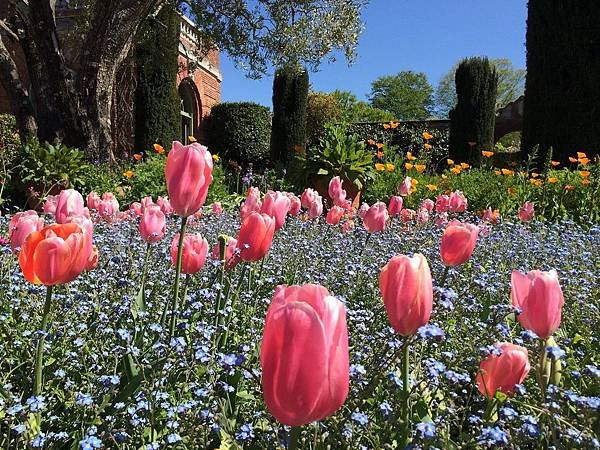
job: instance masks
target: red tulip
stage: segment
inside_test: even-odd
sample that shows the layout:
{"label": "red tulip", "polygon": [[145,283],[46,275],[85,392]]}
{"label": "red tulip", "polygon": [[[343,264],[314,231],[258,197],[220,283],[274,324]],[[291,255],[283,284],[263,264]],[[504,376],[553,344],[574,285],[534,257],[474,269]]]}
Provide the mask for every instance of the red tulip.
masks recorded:
{"label": "red tulip", "polygon": [[142,237],[145,241],[151,243],[160,241],[163,237],[166,231],[166,222],[165,215],[157,205],[145,208],[140,219],[139,230]]}
{"label": "red tulip", "polygon": [[462,264],[468,260],[473,252],[476,245],[479,229],[477,226],[466,223],[462,223],[457,220],[453,220],[447,226],[442,236],[440,252],[443,263],[447,266],[457,266]]}
{"label": "red tulip", "polygon": [[95,192],[93,191],[88,194],[86,198],[86,202],[88,209],[93,210],[97,210],[101,200],[100,196]]}
{"label": "red tulip", "polygon": [[467,199],[461,191],[455,191],[450,194],[448,206],[449,212],[462,213],[466,211],[467,205]]}
{"label": "red tulip", "polygon": [[349,387],[349,354],[345,307],[322,286],[309,284],[301,286],[279,286],[276,290],[266,317],[261,349],[262,382],[264,399],[268,409],[279,422],[291,426],[299,426],[328,417],[340,408],[347,398]]}
{"label": "red tulip", "polygon": [[305,209],[310,209],[312,203],[319,197],[320,197],[318,193],[314,190],[310,188],[308,188],[302,193],[301,198],[301,206]]}
{"label": "red tulip", "polygon": [[239,258],[244,261],[257,261],[263,258],[266,254],[271,246],[275,230],[275,219],[266,214],[252,212],[242,223],[237,240],[237,246],[240,250]]}
{"label": "red tulip", "polygon": [[[182,267],[181,272],[185,274],[192,274],[197,272],[204,266],[208,250],[208,241],[199,234],[185,234],[183,242],[182,261]],[[179,233],[174,236],[171,247],[171,261],[175,267],[177,263],[178,243],[180,235]]]}
{"label": "red tulip", "polygon": [[75,223],[49,225],[41,230],[32,232],[25,241],[19,254],[19,263],[24,276],[31,283],[48,285],[64,284],[73,280],[83,271],[90,257],[91,250],[87,249],[87,242],[84,230]]}
{"label": "red tulip", "polygon": [[339,176],[331,178],[328,188],[328,193],[333,202],[333,204],[337,206],[341,206],[345,204],[347,192],[343,190],[342,185],[343,184]]}
{"label": "red tulip", "polygon": [[393,217],[394,216],[399,215],[400,211],[402,210],[403,204],[403,198],[400,196],[392,196],[390,199],[388,209],[389,215]]}
{"label": "red tulip", "polygon": [[185,217],[191,216],[201,208],[205,202],[209,187],[213,179],[212,175],[213,165],[212,157],[207,148],[195,142],[189,145],[182,145],[179,141],[174,141],[171,150],[168,154],[165,169],[165,177],[171,205],[176,213],[180,216]]}
{"label": "red tulip", "polygon": [[398,190],[399,195],[403,196],[408,196],[411,194],[412,188],[412,180],[411,178],[407,176],[399,187]]}
{"label": "red tulip", "polygon": [[51,215],[55,215],[58,199],[58,195],[48,195],[45,202],[43,206],[43,213]]}
{"label": "red tulip", "polygon": [[369,233],[380,232],[384,231],[387,221],[389,218],[386,205],[382,202],[377,202],[368,209],[363,218],[363,225]]}
{"label": "red tulip", "polygon": [[326,222],[331,225],[337,225],[340,221],[345,211],[344,209],[338,206],[333,206],[328,212],[326,218]]}
{"label": "red tulip", "polygon": [[25,241],[28,235],[34,231],[38,231],[42,229],[44,225],[44,219],[39,217],[36,211],[32,210],[16,213],[11,219],[9,225],[9,237],[11,248],[14,253],[17,253]]}
{"label": "red tulip", "polygon": [[439,213],[443,213],[451,211],[450,210],[450,200],[449,196],[440,194],[436,199],[435,206],[435,211]]}
{"label": "red tulip", "polygon": [[518,215],[519,219],[523,222],[527,222],[531,221],[534,217],[535,213],[534,208],[534,206],[532,202],[527,201],[523,204],[519,210]]}
{"label": "red tulip", "polygon": [[55,217],[56,222],[60,224],[67,223],[69,215],[86,215],[84,209],[84,201],[82,195],[74,189],[68,189],[60,192],[58,196]]}
{"label": "red tulip", "polygon": [[489,355],[480,364],[479,372],[476,377],[476,383],[481,394],[488,398],[493,398],[496,391],[500,391],[507,395],[511,395],[516,385],[521,384],[528,374],[530,369],[530,364],[528,358],[528,352],[526,348],[509,343],[496,343],[494,346],[502,352],[499,356],[493,353]]}
{"label": "red tulip", "polygon": [[265,195],[262,205],[261,212],[267,214],[275,219],[276,229],[277,230],[281,229],[285,222],[286,217],[291,205],[290,199],[284,194],[280,192],[268,191]]}
{"label": "red tulip", "polygon": [[290,207],[289,214],[293,217],[297,216],[301,208],[301,202],[299,198],[295,195],[291,193],[286,193],[286,194],[290,200]]}
{"label": "red tulip", "polygon": [[379,282],[388,318],[392,326],[400,335],[407,336],[415,334],[417,330],[428,322],[432,311],[433,289],[431,274],[426,258],[421,253],[416,253],[412,258],[404,255],[398,255],[391,258],[380,273]]}
{"label": "red tulip", "polygon": [[308,212],[309,217],[313,218],[313,219],[317,218],[321,216],[323,212],[323,206],[322,199],[323,198],[318,195],[317,195],[312,202],[309,207]]}
{"label": "red tulip", "polygon": [[252,212],[260,212],[262,207],[262,203],[260,199],[260,191],[254,187],[250,187],[248,190],[246,200],[242,205],[240,211],[240,215],[242,220],[249,216]]}
{"label": "red tulip", "polygon": [[557,330],[561,322],[561,311],[564,304],[564,297],[559,282],[557,272],[553,270],[547,272],[536,270],[523,274],[514,270],[511,277],[511,288],[512,306],[519,308],[522,312],[516,317],[523,328],[535,332],[541,339],[547,339]]}

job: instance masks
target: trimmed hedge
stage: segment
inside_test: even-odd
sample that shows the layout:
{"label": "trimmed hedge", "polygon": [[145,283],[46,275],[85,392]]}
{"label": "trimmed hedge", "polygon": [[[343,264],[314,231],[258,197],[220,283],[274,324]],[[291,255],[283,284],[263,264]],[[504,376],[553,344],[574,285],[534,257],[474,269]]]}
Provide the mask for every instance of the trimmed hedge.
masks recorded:
{"label": "trimmed hedge", "polygon": [[[413,155],[420,156],[425,151],[429,152],[429,160],[439,169],[445,168],[445,160],[448,156],[449,148],[449,129],[438,125],[434,128],[433,123],[428,126],[427,122],[401,123],[395,128],[386,126],[391,124],[388,122],[371,122],[367,123],[352,123],[347,126],[347,132],[358,136],[365,141],[372,139],[377,142],[385,143],[390,147],[396,147],[399,154],[403,155],[409,150]],[[424,148],[425,141],[422,134],[427,131],[433,136],[427,143],[433,147],[427,150]]]}
{"label": "trimmed hedge", "polygon": [[208,121],[208,128],[209,132],[208,139],[211,153],[219,155],[226,160],[230,159],[242,164],[252,163],[261,167],[268,163],[269,155],[269,146],[271,131],[271,114],[269,108],[255,103],[247,102],[225,102],[213,106]]}

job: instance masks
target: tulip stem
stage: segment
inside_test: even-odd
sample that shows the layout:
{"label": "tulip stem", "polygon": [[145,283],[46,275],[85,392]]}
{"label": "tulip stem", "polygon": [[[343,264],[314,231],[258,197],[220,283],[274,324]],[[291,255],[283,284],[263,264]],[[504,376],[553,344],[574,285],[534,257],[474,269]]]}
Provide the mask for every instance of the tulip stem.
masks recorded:
{"label": "tulip stem", "polygon": [[445,266],[444,271],[442,275],[442,277],[440,281],[440,287],[444,287],[447,277],[449,272],[450,266]]}
{"label": "tulip stem", "polygon": [[34,396],[40,395],[42,390],[43,366],[43,352],[48,322],[49,313],[50,312],[53,286],[47,286],[46,292],[46,296],[44,305],[39,339],[37,343],[36,353],[35,368]]}
{"label": "tulip stem", "polygon": [[546,396],[547,387],[549,379],[549,375],[546,370],[547,361],[547,357],[546,346],[547,342],[546,339],[540,339],[539,359],[538,374],[538,381],[542,394],[542,401]]}
{"label": "tulip stem", "polygon": [[404,448],[408,445],[410,428],[410,403],[409,399],[410,391],[409,381],[410,363],[410,345],[408,341],[405,344],[404,349],[402,373],[403,378],[402,381],[402,387],[404,395],[405,404],[404,411],[404,429],[402,437],[402,441],[403,443],[400,448]]}
{"label": "tulip stem", "polygon": [[301,431],[301,427],[299,426],[295,426],[297,427],[292,427],[290,431],[290,442],[288,448],[288,450],[297,450],[298,448],[299,439]]}
{"label": "tulip stem", "polygon": [[187,223],[187,217],[182,217],[180,231],[178,246],[176,270],[175,280],[174,287],[174,292],[171,311],[171,316],[169,332],[169,342],[174,335],[177,319],[177,310],[179,290],[179,284],[182,265],[183,248],[183,244],[185,235],[185,231]]}

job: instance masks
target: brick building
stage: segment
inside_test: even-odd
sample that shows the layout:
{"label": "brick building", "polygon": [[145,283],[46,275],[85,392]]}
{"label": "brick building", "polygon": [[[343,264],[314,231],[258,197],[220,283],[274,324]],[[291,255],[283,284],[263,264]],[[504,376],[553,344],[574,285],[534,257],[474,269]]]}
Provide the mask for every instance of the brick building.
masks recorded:
{"label": "brick building", "polygon": [[[210,112],[212,106],[220,101],[222,75],[220,71],[219,51],[211,51],[205,58],[199,58],[196,51],[198,44],[197,26],[192,21],[184,15],[180,15],[180,37],[178,57],[179,72],[176,81],[181,101],[182,142],[187,142],[187,136],[193,135],[200,142],[206,142],[206,133],[203,125],[204,119]],[[113,94],[113,113],[112,122],[116,125],[114,133],[115,145],[119,147],[121,151],[131,152],[133,148],[133,117],[127,117],[118,111],[126,110],[132,111],[133,96],[124,94],[121,90]],[[68,0],[58,0],[57,5],[57,28],[61,36],[65,36],[72,23],[72,17],[79,12],[68,7]],[[18,66],[21,78],[26,87],[30,84],[24,56],[20,48],[8,48]],[[12,113],[9,98],[0,84],[0,113]],[[77,56],[69,51],[69,46],[65,45],[65,56],[68,62],[77,60]],[[124,64],[123,72],[130,70],[135,72],[135,68],[131,65]]]}

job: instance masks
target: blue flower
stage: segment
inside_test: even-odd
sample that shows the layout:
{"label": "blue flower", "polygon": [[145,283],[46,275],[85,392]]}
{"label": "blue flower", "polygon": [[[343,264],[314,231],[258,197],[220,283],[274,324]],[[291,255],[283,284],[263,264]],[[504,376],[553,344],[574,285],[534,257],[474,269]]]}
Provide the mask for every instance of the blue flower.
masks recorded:
{"label": "blue flower", "polygon": [[236,439],[240,441],[244,441],[253,439],[255,437],[252,424],[248,423],[247,424],[243,424],[239,429],[236,434]]}
{"label": "blue flower", "polygon": [[566,354],[566,352],[560,348],[556,346],[550,346],[546,348],[546,349],[548,356],[551,359],[557,360],[563,358]]}
{"label": "blue flower", "polygon": [[478,443],[485,445],[504,445],[508,444],[508,437],[506,433],[497,427],[484,427],[481,431],[480,435],[478,438]]}
{"label": "blue flower", "polygon": [[420,337],[425,338],[440,338],[440,339],[444,337],[444,331],[440,328],[436,326],[431,324],[427,324],[419,328],[417,331]]}
{"label": "blue flower", "polygon": [[102,441],[98,438],[97,437],[92,435],[93,436],[88,436],[84,439],[80,441],[79,440],[80,449],[83,450],[90,450],[94,449],[101,448],[102,444]]}
{"label": "blue flower", "polygon": [[379,407],[384,417],[389,417],[393,412],[392,408],[387,401],[385,401],[381,403]]}
{"label": "blue flower", "polygon": [[351,419],[360,424],[364,426],[364,425],[368,424],[369,421],[368,416],[358,411],[356,411],[351,414]]}
{"label": "blue flower", "polygon": [[31,397],[26,400],[26,404],[28,405],[31,412],[35,412],[42,411],[45,407],[45,398],[41,395],[37,396],[35,396]]}
{"label": "blue flower", "polygon": [[169,444],[172,444],[181,441],[181,437],[177,433],[174,433],[167,435],[166,439]]}
{"label": "blue flower", "polygon": [[417,434],[420,439],[427,439],[434,438],[436,434],[436,429],[434,424],[430,422],[421,422],[416,426]]}

